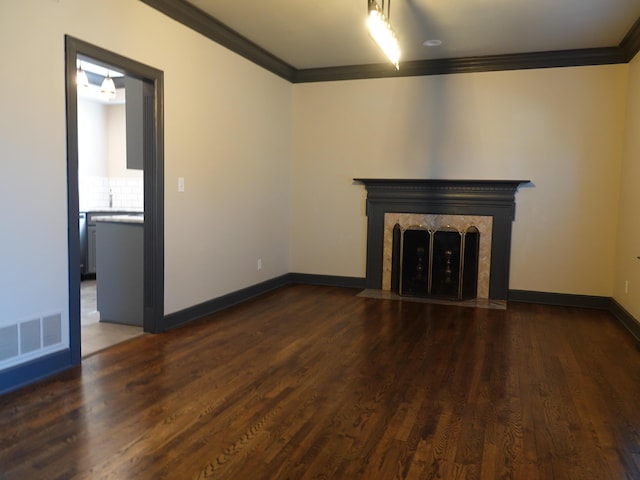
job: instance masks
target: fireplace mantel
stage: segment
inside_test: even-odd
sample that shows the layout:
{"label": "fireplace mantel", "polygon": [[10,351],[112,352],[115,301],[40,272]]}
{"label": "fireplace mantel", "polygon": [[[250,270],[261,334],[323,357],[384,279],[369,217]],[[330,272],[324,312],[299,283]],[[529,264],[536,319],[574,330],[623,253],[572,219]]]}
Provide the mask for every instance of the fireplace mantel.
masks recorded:
{"label": "fireplace mantel", "polygon": [[364,184],[367,190],[366,213],[368,218],[367,239],[367,259],[366,288],[381,289],[382,283],[384,228],[384,213],[406,213],[456,215],[477,215],[493,217],[489,295],[490,299],[507,300],[508,293],[512,222],[515,217],[515,193],[520,185],[530,183],[530,180],[447,180],[425,179],[377,179],[355,178],[354,181]]}

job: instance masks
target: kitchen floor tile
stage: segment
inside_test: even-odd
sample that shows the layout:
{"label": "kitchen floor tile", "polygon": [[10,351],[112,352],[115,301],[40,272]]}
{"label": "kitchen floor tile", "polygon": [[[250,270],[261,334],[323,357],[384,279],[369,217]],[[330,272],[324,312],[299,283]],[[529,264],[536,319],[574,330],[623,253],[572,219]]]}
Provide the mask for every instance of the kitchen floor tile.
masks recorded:
{"label": "kitchen floor tile", "polygon": [[97,310],[96,280],[86,280],[81,282],[81,331],[82,353],[83,358],[114,345],[142,335],[144,335],[143,328],[139,327],[114,323],[100,322],[100,316]]}

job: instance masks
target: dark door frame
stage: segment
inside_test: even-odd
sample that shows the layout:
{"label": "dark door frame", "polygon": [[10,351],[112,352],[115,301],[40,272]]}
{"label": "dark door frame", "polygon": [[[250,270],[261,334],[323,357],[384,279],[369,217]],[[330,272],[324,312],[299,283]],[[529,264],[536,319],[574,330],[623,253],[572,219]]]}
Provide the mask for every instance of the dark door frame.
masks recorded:
{"label": "dark door frame", "polygon": [[81,363],[80,306],[80,244],[78,224],[79,212],[78,167],[77,87],[75,82],[77,58],[90,58],[93,62],[142,80],[153,86],[153,105],[149,114],[145,115],[144,142],[144,209],[145,213],[144,232],[144,310],[143,327],[146,332],[156,333],[163,330],[164,306],[164,162],[163,113],[163,72],[125,57],[67,35],[65,39],[66,111],[67,142],[68,244],[70,345],[72,364]]}

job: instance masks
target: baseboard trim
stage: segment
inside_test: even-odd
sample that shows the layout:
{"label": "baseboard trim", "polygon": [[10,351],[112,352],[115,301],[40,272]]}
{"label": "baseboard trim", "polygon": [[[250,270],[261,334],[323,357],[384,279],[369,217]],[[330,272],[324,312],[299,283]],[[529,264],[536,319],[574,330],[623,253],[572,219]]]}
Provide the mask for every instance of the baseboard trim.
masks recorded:
{"label": "baseboard trim", "polygon": [[0,373],[0,395],[22,388],[28,385],[45,379],[66,370],[76,366],[71,360],[71,351],[67,349],[32,360],[26,363],[10,367]]}
{"label": "baseboard trim", "polygon": [[349,277],[326,275],[295,273],[290,274],[290,283],[295,284],[301,284],[327,286],[348,288],[361,289],[366,289],[366,279],[361,277]]}
{"label": "baseboard trim", "polygon": [[247,301],[251,299],[287,285],[291,283],[289,279],[289,273],[281,276],[241,289],[171,314],[165,315],[163,323],[163,332],[183,325],[233,306]]}
{"label": "baseboard trim", "polygon": [[166,331],[186,324],[228,308],[247,301],[276,289],[294,284],[319,285],[333,287],[356,288],[364,288],[365,279],[356,277],[343,277],[331,275],[316,275],[301,273],[288,273],[267,281],[224,295],[165,316],[162,330]]}
{"label": "baseboard trim", "polygon": [[178,327],[228,308],[269,292],[278,288],[293,284],[303,284],[365,289],[365,279],[357,277],[348,277],[294,273],[289,273],[261,283],[227,294],[188,308],[165,316],[163,324],[163,332]]}
{"label": "baseboard trim", "polygon": [[633,336],[638,343],[638,346],[640,350],[640,322],[637,320],[616,301],[611,298],[609,311]]}
{"label": "baseboard trim", "polygon": [[531,291],[519,290],[509,290],[508,295],[508,301],[527,303],[551,305],[556,306],[577,307],[606,310],[610,309],[611,297],[592,296]]}
{"label": "baseboard trim", "polygon": [[[346,288],[361,289],[366,289],[366,279],[361,277],[352,277],[296,273],[289,273],[270,280],[227,294],[188,308],[165,316],[163,324],[163,331],[169,330],[202,318],[269,292],[273,290],[293,284],[315,285]],[[640,341],[640,323],[610,297],[568,294],[519,290],[508,290],[508,301],[515,302],[606,310],[616,317],[630,332],[636,339]]]}
{"label": "baseboard trim", "polygon": [[605,310],[612,314],[629,332],[633,336],[637,343],[638,348],[640,351],[640,322],[636,319],[615,300],[609,297],[563,294],[543,292],[516,290],[509,290],[509,301],[558,306],[574,307]]}

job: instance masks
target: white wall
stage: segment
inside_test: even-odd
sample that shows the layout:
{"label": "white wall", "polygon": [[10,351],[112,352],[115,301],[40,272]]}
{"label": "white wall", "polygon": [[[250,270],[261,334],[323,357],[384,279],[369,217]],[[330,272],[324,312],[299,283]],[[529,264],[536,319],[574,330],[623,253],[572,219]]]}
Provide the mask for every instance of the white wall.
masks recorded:
{"label": "white wall", "polygon": [[365,273],[366,222],[364,186],[351,184],[353,178],[416,178],[531,179],[533,186],[522,188],[516,195],[517,210],[513,233],[510,289],[611,296],[613,284],[613,269],[626,91],[627,65],[497,72],[307,84],[294,86],[294,114],[292,216],[292,271],[362,277]]}
{"label": "white wall", "polygon": [[78,95],[78,179],[80,211],[100,210],[112,207],[120,209],[129,209],[142,210],[144,197],[143,190],[143,170],[127,169],[126,134],[126,116],[124,104],[103,103]]}
{"label": "white wall", "polygon": [[95,176],[108,177],[141,176],[140,171],[126,169],[126,117],[124,104],[105,104],[95,101],[86,99],[79,96],[78,101],[78,168],[80,177]]}
{"label": "white wall", "polygon": [[[0,214],[3,220],[0,245],[0,327],[51,314],[61,314],[63,319],[68,319],[66,185],[64,67],[63,55],[64,45],[59,26],[60,16],[53,2],[8,0],[0,3],[0,86],[0,176],[3,180],[0,190]],[[47,71],[48,81],[42,82],[41,71]],[[41,16],[35,15],[37,6],[43,8]],[[36,58],[44,59],[41,66],[37,66]],[[32,26],[29,22],[32,17],[37,18]]]}
{"label": "white wall", "polygon": [[[636,55],[635,59],[630,64],[630,68],[628,88],[628,99],[626,117],[626,131],[624,147],[624,158],[622,166],[622,179],[617,238],[617,246],[615,266],[615,277],[613,297],[621,305],[636,319],[640,321],[640,254],[640,217],[639,213],[640,199],[640,55]],[[628,289],[625,293],[625,281],[628,281]]]}
{"label": "white wall", "polygon": [[[59,312],[68,323],[67,201],[64,60],[64,35],[67,34],[164,71],[165,85],[165,310],[167,314],[288,272],[290,180],[291,85],[139,2],[128,0],[3,0],[0,4],[0,44],[5,45],[0,56],[0,178],[4,179],[0,194],[0,210],[4,224],[0,253],[0,327],[34,317]],[[186,178],[186,192],[178,195],[176,186],[178,175]],[[262,272],[255,269],[258,255],[264,260]]]}
{"label": "white wall", "polygon": [[116,105],[110,105],[106,107],[107,115],[107,154],[108,176],[113,177],[142,177],[143,172],[140,170],[127,169],[126,132],[126,118],[125,105],[120,104]]}
{"label": "white wall", "polygon": [[107,147],[107,112],[106,107],[102,104],[97,102],[84,99],[79,96],[78,101],[78,172],[80,178],[94,176],[99,176],[104,177],[108,176]]}
{"label": "white wall", "polygon": [[[186,49],[174,58],[175,71],[165,75],[166,100],[165,107],[165,153],[166,157],[165,226],[165,313],[170,313],[242,288],[289,272],[290,225],[289,220],[291,154],[291,105],[292,85],[184,28],[176,28],[161,34],[170,41],[164,47],[171,52],[173,41]],[[178,177],[185,178],[185,193],[178,193]],[[257,258],[262,258],[263,270],[257,271]]]}

